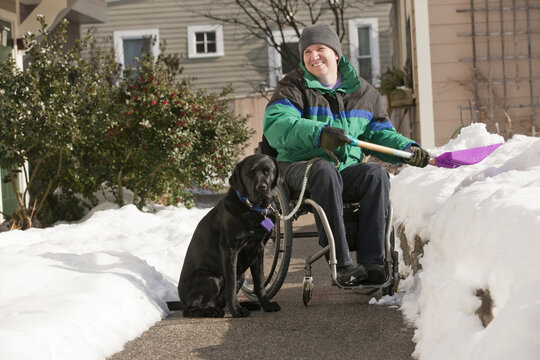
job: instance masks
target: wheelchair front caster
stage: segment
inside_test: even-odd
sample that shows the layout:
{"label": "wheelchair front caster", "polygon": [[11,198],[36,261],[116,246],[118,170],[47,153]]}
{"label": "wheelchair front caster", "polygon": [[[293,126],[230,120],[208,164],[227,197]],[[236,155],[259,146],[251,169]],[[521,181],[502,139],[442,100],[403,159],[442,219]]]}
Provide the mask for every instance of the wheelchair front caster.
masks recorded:
{"label": "wheelchair front caster", "polygon": [[303,288],[303,295],[302,300],[303,298],[303,304],[306,306],[310,306],[312,297],[313,287],[313,278],[311,277],[304,277]]}

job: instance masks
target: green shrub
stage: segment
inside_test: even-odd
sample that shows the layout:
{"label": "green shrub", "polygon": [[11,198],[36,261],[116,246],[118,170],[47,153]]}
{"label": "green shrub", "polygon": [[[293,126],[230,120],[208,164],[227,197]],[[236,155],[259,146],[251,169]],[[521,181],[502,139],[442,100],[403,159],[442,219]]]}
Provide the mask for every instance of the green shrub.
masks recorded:
{"label": "green shrub", "polygon": [[382,74],[380,78],[380,84],[379,91],[383,94],[389,96],[397,88],[403,86],[411,89],[413,85],[412,80],[409,76],[407,70],[407,66],[403,69],[395,69],[387,68]]}
{"label": "green shrub", "polygon": [[[84,60],[81,54],[88,49],[90,36],[68,48],[66,31],[67,21],[62,22],[52,34],[46,31],[45,20],[41,18],[43,39],[39,42],[34,35],[25,36],[30,62],[23,72],[9,59],[0,69],[0,166],[9,170],[10,176],[4,181],[13,183],[14,176],[22,169],[29,168],[29,173],[23,173],[28,187],[17,192],[21,212],[17,216],[20,228],[28,228],[39,218],[44,226],[58,220],[73,220],[82,214],[80,204],[94,205],[96,201],[92,194],[104,184],[110,185],[120,206],[125,204],[123,188],[127,188],[135,193],[134,202],[141,209],[147,201],[161,201],[168,204],[184,203],[190,206],[191,188],[219,190],[238,160],[238,154],[253,132],[246,128],[247,117],[233,115],[227,96],[232,89],[227,85],[218,95],[195,89],[189,80],[179,80],[177,62],[169,55],[154,59],[150,56],[140,60],[138,69],[125,69],[121,77],[118,66],[110,52],[93,52],[90,60]],[[79,203],[74,194],[83,195],[89,202]],[[56,189],[61,196],[53,195]]]}
{"label": "green shrub", "polygon": [[[23,172],[28,186],[20,192],[16,191],[21,212],[16,216],[22,221],[21,228],[30,227],[33,220],[39,216],[48,195],[58,186],[58,182],[72,165],[71,152],[74,138],[79,136],[76,113],[85,93],[76,79],[85,75],[84,70],[84,62],[80,56],[81,42],[77,42],[71,50],[66,47],[67,39],[66,31],[67,21],[58,26],[59,31],[52,34],[42,30],[43,40],[37,41],[35,35],[26,35],[25,40],[28,51],[29,62],[24,72],[19,70],[11,59],[4,63],[0,72],[0,131],[3,150],[0,159],[0,165],[9,171],[9,181],[13,184],[14,176],[27,162],[30,173]],[[44,30],[46,25],[43,18],[39,18]]]}
{"label": "green shrub", "polygon": [[[149,56],[140,60],[138,70],[126,69],[117,89],[113,108],[109,109],[109,114],[115,114],[106,135],[102,153],[110,171],[108,178],[115,189],[127,188],[134,192],[136,204],[141,208],[147,200],[161,200],[167,203],[175,203],[180,200],[189,203],[190,196],[189,187],[195,187],[216,190],[221,186],[237,161],[239,150],[252,133],[245,128],[246,117],[235,116],[228,104],[227,94],[232,90],[228,87],[224,88],[221,94],[210,94],[203,90],[194,90],[190,81],[177,81],[174,73],[161,58],[156,60]],[[122,192],[118,192],[118,201],[123,204]]]}

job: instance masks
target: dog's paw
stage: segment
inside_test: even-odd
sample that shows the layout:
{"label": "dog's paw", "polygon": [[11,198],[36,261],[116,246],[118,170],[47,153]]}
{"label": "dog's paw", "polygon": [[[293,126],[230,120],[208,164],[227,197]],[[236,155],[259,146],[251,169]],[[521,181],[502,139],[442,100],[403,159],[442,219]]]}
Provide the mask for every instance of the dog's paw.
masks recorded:
{"label": "dog's paw", "polygon": [[240,304],[241,306],[246,308],[251,311],[256,311],[261,310],[262,307],[261,306],[258,302],[250,301],[241,301]]}
{"label": "dog's paw", "polygon": [[265,312],[276,312],[281,310],[281,309],[280,305],[276,302],[269,302],[265,304],[264,304],[263,308]]}
{"label": "dog's paw", "polygon": [[231,308],[231,314],[234,318],[247,317],[251,315],[250,311],[246,308],[242,306],[237,307],[239,308],[232,310]]}
{"label": "dog's paw", "polygon": [[184,318],[185,317],[206,317],[219,318],[224,317],[225,313],[223,309],[222,308],[214,307],[210,307],[208,308],[195,308],[185,309],[183,313]]}

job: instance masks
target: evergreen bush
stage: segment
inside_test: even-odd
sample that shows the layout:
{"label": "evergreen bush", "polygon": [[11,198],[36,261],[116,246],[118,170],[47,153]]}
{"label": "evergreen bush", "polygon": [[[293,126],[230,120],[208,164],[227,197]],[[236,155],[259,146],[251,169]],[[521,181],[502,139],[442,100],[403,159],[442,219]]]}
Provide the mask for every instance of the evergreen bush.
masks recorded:
{"label": "evergreen bush", "polygon": [[[125,205],[124,187],[134,193],[134,202],[140,209],[149,201],[159,201],[168,204],[184,203],[192,206],[192,188],[218,190],[222,188],[252,132],[246,128],[247,116],[236,116],[229,106],[230,85],[217,94],[195,89],[191,81],[178,76],[178,64],[168,55],[155,59],[149,55],[139,60],[138,68],[121,70],[111,53],[95,51],[87,61],[81,54],[89,48],[90,35],[70,48],[67,44],[67,21],[62,22],[53,33],[47,32],[45,20],[40,18],[42,26],[39,42],[34,34],[25,36],[29,61],[24,71],[20,71],[11,59],[4,62],[0,74],[0,166],[8,170],[9,176],[2,181],[11,183],[18,196],[20,211],[11,218],[19,229],[31,227],[39,219],[46,225],[58,220],[73,220],[82,215],[81,209],[96,204],[93,194],[104,184],[112,187],[118,204]],[[22,170],[28,186],[24,189],[16,189],[14,178]],[[76,200],[75,194],[82,195],[87,201]]]}

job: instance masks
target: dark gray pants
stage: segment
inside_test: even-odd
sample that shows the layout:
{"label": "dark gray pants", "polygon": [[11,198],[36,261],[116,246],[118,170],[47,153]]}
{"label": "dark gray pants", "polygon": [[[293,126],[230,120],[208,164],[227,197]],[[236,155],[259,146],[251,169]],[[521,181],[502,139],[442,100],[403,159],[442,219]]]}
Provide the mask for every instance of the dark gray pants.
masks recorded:
{"label": "dark gray pants", "polygon": [[[385,230],[385,214],[389,204],[389,195],[390,185],[388,173],[382,165],[370,162],[360,163],[348,167],[341,172],[337,172],[335,165],[325,160],[319,160],[313,164],[308,179],[305,197],[309,197],[322,207],[328,219],[335,241],[338,266],[344,266],[352,263],[346,238],[343,217],[343,202],[360,202],[360,208],[358,214],[358,234],[356,242],[357,263],[366,263],[383,264],[384,256]],[[301,162],[279,162],[280,171],[294,199],[299,197],[305,172],[307,161]],[[315,211],[315,218],[319,234],[319,244],[324,247],[329,244],[319,218]]]}

